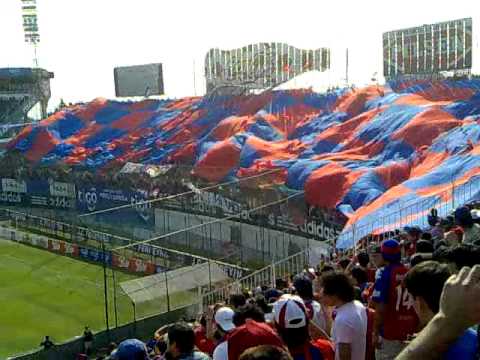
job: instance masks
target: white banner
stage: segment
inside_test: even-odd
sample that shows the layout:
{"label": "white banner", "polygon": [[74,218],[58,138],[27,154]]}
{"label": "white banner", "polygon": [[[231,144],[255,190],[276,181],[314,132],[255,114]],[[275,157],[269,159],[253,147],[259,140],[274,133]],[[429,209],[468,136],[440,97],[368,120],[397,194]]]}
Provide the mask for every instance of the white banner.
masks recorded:
{"label": "white banner", "polygon": [[2,180],[2,188],[3,192],[8,193],[27,193],[27,186],[25,181],[18,181],[14,179],[4,178]]}
{"label": "white banner", "polygon": [[75,184],[62,182],[60,182],[54,181],[50,183],[50,195],[53,196],[72,198],[75,199],[76,197],[75,188]]}

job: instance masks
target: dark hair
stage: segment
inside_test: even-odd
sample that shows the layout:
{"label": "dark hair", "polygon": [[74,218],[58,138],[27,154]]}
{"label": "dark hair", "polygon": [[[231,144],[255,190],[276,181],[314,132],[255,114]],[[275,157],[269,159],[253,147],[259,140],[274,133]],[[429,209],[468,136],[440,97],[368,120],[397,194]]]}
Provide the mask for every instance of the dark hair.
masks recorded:
{"label": "dark hair", "polygon": [[313,298],[313,286],[312,281],[308,276],[304,275],[299,275],[294,279],[293,284],[294,288],[295,287],[296,294],[300,296],[301,298],[305,300],[309,300]]}
{"label": "dark hair", "polygon": [[448,247],[448,245],[446,241],[444,240],[440,240],[436,243],[434,251],[439,250],[437,249]]}
{"label": "dark hair", "polygon": [[324,265],[322,269],[321,270],[321,274],[323,274],[331,271],[335,271],[334,267],[333,267],[330,265]]}
{"label": "dark hair", "polygon": [[114,342],[110,342],[107,348],[108,348],[109,353],[113,352],[117,347],[118,345]]}
{"label": "dark hair", "polygon": [[199,324],[205,328],[207,327],[207,322],[206,317],[207,316],[203,315],[200,317]]}
{"label": "dark hair", "polygon": [[264,314],[271,313],[272,311],[272,306],[269,304],[268,304],[266,299],[265,296],[261,295],[257,295],[255,298],[255,304],[262,310]]}
{"label": "dark hair", "polygon": [[265,323],[264,313],[260,307],[255,304],[247,304],[236,309],[233,318],[233,323],[237,328],[245,323],[247,319],[251,319],[257,322]]}
{"label": "dark hair", "polygon": [[325,295],[336,296],[341,300],[345,302],[350,302],[354,300],[355,296],[354,287],[349,278],[344,273],[340,272],[330,272],[322,275],[322,280],[323,292]]}
{"label": "dark hair", "polygon": [[345,270],[348,266],[350,264],[350,260],[348,258],[344,258],[339,261],[339,263],[340,267]]}
{"label": "dark hair", "polygon": [[310,338],[309,329],[308,325],[300,328],[284,328],[276,326],[278,333],[282,339],[289,349],[297,348],[305,344]]}
{"label": "dark hair", "polygon": [[356,266],[352,269],[351,274],[351,276],[356,280],[358,284],[363,284],[367,282],[368,282],[368,276],[366,271],[362,268],[358,266]]}
{"label": "dark hair", "polygon": [[451,273],[447,265],[434,261],[425,261],[412,268],[407,274],[405,280],[405,285],[409,293],[414,297],[422,297],[425,301],[433,313],[437,313],[439,310],[440,297],[445,283],[450,276]]}
{"label": "dark hair", "polygon": [[277,278],[275,281],[275,288],[281,290],[282,290],[288,287],[288,282],[281,278]]}
{"label": "dark hair", "polygon": [[246,304],[246,298],[244,294],[231,294],[229,298],[228,304],[232,306],[233,308],[237,308],[242,306]]}
{"label": "dark hair", "polygon": [[269,345],[262,345],[253,347],[246,350],[239,358],[239,360],[292,360],[291,355],[285,350],[275,346]]}
{"label": "dark hair", "polygon": [[429,241],[425,240],[421,240],[417,242],[416,248],[416,252],[421,253],[433,253],[434,249],[433,244]]}
{"label": "dark hair", "polygon": [[420,238],[422,240],[432,241],[432,234],[428,232],[424,232],[424,234],[423,232]]}
{"label": "dark hair", "polygon": [[370,261],[370,259],[368,253],[364,252],[360,252],[357,256],[357,257],[359,264],[363,267],[367,267]]}
{"label": "dark hair", "polygon": [[458,269],[466,266],[471,267],[477,264],[480,264],[480,247],[475,245],[467,244],[460,244],[453,247],[440,248],[435,251],[433,255],[433,260],[441,262],[445,262],[454,263]]}
{"label": "dark hair", "polygon": [[412,268],[420,263],[425,261],[427,260],[431,260],[431,254],[425,254],[417,253],[412,256],[410,260],[410,265]]}
{"label": "dark hair", "polygon": [[174,342],[179,352],[184,353],[190,353],[194,350],[195,337],[194,332],[191,326],[184,322],[176,323],[169,327],[168,332],[168,337],[170,345]]}

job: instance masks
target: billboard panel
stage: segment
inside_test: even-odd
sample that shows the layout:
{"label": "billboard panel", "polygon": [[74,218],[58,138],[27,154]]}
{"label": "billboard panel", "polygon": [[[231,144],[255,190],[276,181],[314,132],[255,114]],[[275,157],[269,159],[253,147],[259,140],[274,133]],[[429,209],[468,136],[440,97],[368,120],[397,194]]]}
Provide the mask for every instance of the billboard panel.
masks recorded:
{"label": "billboard panel", "polygon": [[248,45],[241,48],[230,50],[210,49],[206,56],[205,63],[205,73],[208,92],[219,85],[244,85],[248,82],[249,87],[259,89],[273,86],[289,80],[302,73],[311,70],[325,71],[330,68],[330,49],[326,48],[311,50],[299,49],[285,43],[259,43]]}
{"label": "billboard panel", "polygon": [[383,58],[384,76],[388,79],[404,75],[431,74],[443,71],[462,70],[471,69],[472,63],[472,18],[463,19],[427,25],[406,29],[391,31],[383,34]]}
{"label": "billboard panel", "polygon": [[114,69],[115,91],[117,97],[147,96],[150,95],[163,95],[164,93],[163,75],[162,64],[160,63],[153,63],[155,64],[137,65],[133,66],[117,67]]}

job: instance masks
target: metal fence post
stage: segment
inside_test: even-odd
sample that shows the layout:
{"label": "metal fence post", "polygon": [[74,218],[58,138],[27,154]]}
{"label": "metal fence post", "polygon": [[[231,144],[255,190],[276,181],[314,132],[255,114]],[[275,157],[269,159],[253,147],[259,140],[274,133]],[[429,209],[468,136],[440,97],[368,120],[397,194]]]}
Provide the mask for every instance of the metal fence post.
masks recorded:
{"label": "metal fence post", "polygon": [[167,311],[170,312],[170,302],[168,286],[168,280],[167,271],[164,272],[165,276],[166,292],[167,307]]}
{"label": "metal fence post", "polygon": [[275,262],[273,259],[271,266],[271,284],[272,288],[275,288],[276,280],[276,275]]}

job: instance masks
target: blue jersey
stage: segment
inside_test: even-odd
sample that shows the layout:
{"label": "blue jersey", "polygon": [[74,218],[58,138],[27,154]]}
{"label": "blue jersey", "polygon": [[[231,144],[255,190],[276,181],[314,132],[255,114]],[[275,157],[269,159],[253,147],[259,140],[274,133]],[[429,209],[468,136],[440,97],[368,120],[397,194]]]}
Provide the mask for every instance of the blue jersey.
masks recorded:
{"label": "blue jersey", "polygon": [[476,360],[478,351],[478,343],[477,332],[472,329],[467,329],[464,333],[456,342],[449,347],[447,351],[444,355],[443,359],[448,360],[455,360],[459,359],[464,360]]}

